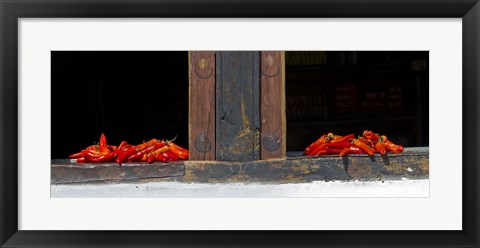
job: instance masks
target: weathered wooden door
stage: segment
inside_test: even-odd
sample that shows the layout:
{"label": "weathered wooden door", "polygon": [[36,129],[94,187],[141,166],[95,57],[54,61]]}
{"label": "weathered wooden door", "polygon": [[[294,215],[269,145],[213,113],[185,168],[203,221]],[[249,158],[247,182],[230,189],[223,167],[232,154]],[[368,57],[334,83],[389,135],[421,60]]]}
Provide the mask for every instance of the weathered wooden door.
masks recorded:
{"label": "weathered wooden door", "polygon": [[189,53],[190,63],[190,119],[189,124],[190,160],[248,161],[263,159],[285,158],[285,103],[284,90],[285,86],[284,59],[284,53],[279,51],[209,51],[193,51]]}

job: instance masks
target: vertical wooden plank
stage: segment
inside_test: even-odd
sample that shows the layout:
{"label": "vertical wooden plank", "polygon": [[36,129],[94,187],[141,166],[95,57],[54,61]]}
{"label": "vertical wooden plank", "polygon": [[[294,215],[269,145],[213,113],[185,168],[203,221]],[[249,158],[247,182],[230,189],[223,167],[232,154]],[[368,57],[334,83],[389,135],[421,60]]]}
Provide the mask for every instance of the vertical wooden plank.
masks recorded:
{"label": "vertical wooden plank", "polygon": [[190,160],[215,160],[215,98],[215,52],[209,51],[191,51],[189,54],[189,142]]}
{"label": "vertical wooden plank", "polygon": [[259,159],[259,82],[259,52],[243,51],[223,51],[217,53],[216,58],[217,68],[216,66],[217,75],[216,96],[217,102],[216,107],[217,111],[216,124],[217,122],[216,139],[216,159],[224,161],[253,161]]}
{"label": "vertical wooden plank", "polygon": [[285,95],[285,54],[281,51],[261,51],[261,58],[260,98],[261,124],[261,135],[260,139],[261,145],[261,160],[267,159],[284,158],[286,157],[286,132]]}

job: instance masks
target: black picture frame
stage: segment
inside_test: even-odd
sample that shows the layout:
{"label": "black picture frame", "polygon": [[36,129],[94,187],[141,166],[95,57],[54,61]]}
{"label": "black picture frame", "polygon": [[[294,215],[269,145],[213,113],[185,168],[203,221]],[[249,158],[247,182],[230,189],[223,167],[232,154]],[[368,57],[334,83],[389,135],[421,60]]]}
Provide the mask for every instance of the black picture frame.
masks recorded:
{"label": "black picture frame", "polygon": [[[413,0],[409,1],[389,0],[260,0],[256,1],[186,0],[145,0],[141,1],[127,0],[110,1],[74,0],[0,0],[1,29],[0,48],[1,63],[0,70],[1,79],[0,90],[1,127],[0,132],[1,141],[0,148],[0,247],[185,247],[234,247],[337,247],[480,247],[479,228],[479,159],[478,155],[479,103],[479,41],[480,5],[477,0]],[[109,18],[138,17],[146,18],[153,17],[243,17],[247,18],[262,17],[309,17],[313,18],[346,17],[385,17],[406,18],[410,17],[431,18],[462,18],[463,66],[462,104],[463,124],[462,183],[463,231],[198,231],[18,231],[18,147],[18,82],[18,18],[55,18],[78,17],[84,18],[93,17]]]}

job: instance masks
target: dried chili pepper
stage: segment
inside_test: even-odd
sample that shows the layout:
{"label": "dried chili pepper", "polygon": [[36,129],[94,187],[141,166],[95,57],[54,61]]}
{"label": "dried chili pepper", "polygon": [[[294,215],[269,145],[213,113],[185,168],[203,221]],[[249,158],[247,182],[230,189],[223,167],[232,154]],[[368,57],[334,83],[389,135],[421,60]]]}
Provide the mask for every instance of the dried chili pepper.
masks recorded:
{"label": "dried chili pepper", "polygon": [[107,145],[107,148],[111,151],[119,150],[118,149],[118,147],[114,145]]}
{"label": "dried chili pepper", "polygon": [[117,149],[120,150],[124,148],[124,146],[128,145],[128,142],[126,141],[122,141],[118,147]]}
{"label": "dried chili pepper", "polygon": [[143,156],[143,154],[144,154],[142,150],[138,150],[140,151],[137,151],[128,157],[127,160],[129,162],[136,162],[140,161]]}
{"label": "dried chili pepper", "polygon": [[120,150],[118,157],[115,160],[116,163],[120,164],[126,161],[127,161],[128,157],[137,152],[138,148],[132,147],[125,149],[125,146],[124,148],[121,152]]}
{"label": "dried chili pepper", "polygon": [[179,146],[172,142],[168,142],[167,145],[168,145],[170,149],[168,150],[170,151],[176,155],[179,159],[184,159],[182,160],[188,159],[189,155],[189,153],[186,149]]}
{"label": "dried chili pepper", "polygon": [[79,163],[85,163],[89,161],[84,157],[81,157],[77,159],[76,162]]}
{"label": "dried chili pepper", "polygon": [[315,148],[309,155],[313,156],[325,154],[323,151],[327,152],[326,151],[326,144],[328,143],[323,143],[325,144],[322,144],[316,147]]}
{"label": "dried chili pepper", "polygon": [[[320,152],[325,150],[328,148],[332,149],[333,148],[343,149],[344,148],[349,146],[351,144],[347,141],[343,141],[333,142],[333,140],[330,141],[325,143],[324,143],[316,147],[315,148],[309,155],[315,156],[316,155],[322,155],[326,153],[322,152]],[[339,139],[339,140],[344,138],[343,137]],[[347,138],[344,139],[348,139],[348,136]]]}
{"label": "dried chili pepper", "polygon": [[349,140],[354,138],[354,134],[350,134],[348,135],[339,137],[341,138],[336,138],[331,141],[331,143],[341,142],[345,141],[349,141]]}
{"label": "dried chili pepper", "polygon": [[167,160],[171,161],[175,161],[180,159],[179,158],[171,149],[167,151],[164,153],[168,156]]}
{"label": "dried chili pepper", "polygon": [[162,147],[161,147],[151,152],[150,154],[155,155],[160,154],[169,150],[171,148],[168,146],[164,146]]}
{"label": "dried chili pepper", "polygon": [[343,157],[344,156],[345,156],[349,153],[350,149],[350,147],[345,147],[347,148],[342,149],[339,155]]}
{"label": "dried chili pepper", "polygon": [[159,141],[153,145],[153,151],[165,146],[166,146],[166,142],[164,140],[160,140],[162,141]]}
{"label": "dried chili pepper", "polygon": [[365,152],[370,156],[373,156],[375,152],[374,151],[371,147],[367,146],[367,144],[363,142],[358,139],[353,139],[352,141],[353,145],[357,146],[359,148]]}
{"label": "dried chili pepper", "polygon": [[79,158],[84,156],[84,153],[82,152],[77,152],[79,153],[72,154],[69,156],[67,157],[70,158]]}
{"label": "dried chili pepper", "polygon": [[333,149],[331,148],[338,149],[342,149],[350,146],[350,142],[346,141],[342,141],[334,142],[333,141],[330,143],[326,143],[325,146],[327,148]]}
{"label": "dried chili pepper", "polygon": [[394,144],[394,143],[388,140],[384,142],[384,143],[386,150],[387,150],[394,153],[399,153],[403,152],[404,148],[403,146]]}
{"label": "dried chili pepper", "polygon": [[127,160],[131,162],[138,161],[142,160],[143,154],[149,153],[153,151],[155,147],[155,145],[152,145],[142,150],[139,150],[128,157]]}
{"label": "dried chili pepper", "polygon": [[153,145],[158,142],[158,140],[154,138],[155,139],[152,139],[148,141],[138,145],[135,147],[142,150],[152,145]]}
{"label": "dried chili pepper", "polygon": [[110,151],[107,146],[107,141],[106,137],[104,133],[102,133],[100,137],[99,144],[99,148],[100,152],[110,152]]}
{"label": "dried chili pepper", "polygon": [[164,152],[159,154],[154,155],[155,161],[167,162],[167,157],[165,153]]}
{"label": "dried chili pepper", "polygon": [[140,161],[143,162],[147,162],[147,159],[149,154],[143,154],[143,155]]}
{"label": "dried chili pepper", "polygon": [[340,156],[342,156],[342,157],[348,154],[362,154],[366,153],[364,152],[359,148],[357,146],[351,145],[350,147],[342,149],[341,153],[340,151]]}
{"label": "dried chili pepper", "polygon": [[359,148],[355,146],[350,146],[350,150],[349,153],[354,154],[364,154],[365,152]]}
{"label": "dried chili pepper", "polygon": [[378,141],[375,145],[375,150],[378,151],[381,155],[385,155],[386,154],[386,150],[385,145],[383,142]]}
{"label": "dried chili pepper", "polygon": [[148,154],[150,155],[147,155],[147,162],[150,164],[154,162],[155,160],[156,162],[156,155],[152,154]]}
{"label": "dried chili pepper", "polygon": [[326,149],[326,153],[330,155],[337,154],[339,154],[342,150],[344,148],[339,149],[341,148],[337,148],[327,147]]}
{"label": "dried chili pepper", "polygon": [[364,130],[363,135],[366,139],[372,140],[373,142],[377,142],[380,138],[380,136],[376,133],[373,132],[369,130]]}
{"label": "dried chili pepper", "polygon": [[117,152],[110,152],[109,154],[98,157],[96,157],[90,156],[88,153],[85,157],[86,159],[91,162],[110,162],[114,160],[117,156]]}
{"label": "dried chili pepper", "polygon": [[322,135],[321,137],[311,144],[305,149],[305,151],[304,155],[310,155],[310,154],[314,149],[317,146],[322,144],[326,142],[325,139],[327,135]]}
{"label": "dried chili pepper", "polygon": [[370,147],[374,147],[374,143],[369,139],[364,138],[366,137],[361,136],[357,138],[359,139],[358,140],[370,146]]}

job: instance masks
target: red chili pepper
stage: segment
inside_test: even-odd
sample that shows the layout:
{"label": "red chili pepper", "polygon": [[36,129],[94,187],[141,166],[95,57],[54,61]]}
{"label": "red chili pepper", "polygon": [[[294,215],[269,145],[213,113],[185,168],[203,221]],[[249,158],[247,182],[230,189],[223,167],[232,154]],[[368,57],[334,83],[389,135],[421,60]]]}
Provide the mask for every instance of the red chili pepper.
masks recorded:
{"label": "red chili pepper", "polygon": [[338,138],[332,140],[331,143],[333,143],[345,141],[349,141],[349,140],[354,138],[354,134],[351,134]]}
{"label": "red chili pepper", "polygon": [[311,144],[305,149],[305,151],[304,155],[310,155],[310,154],[314,149],[315,147],[324,143],[325,143],[325,141],[326,135],[322,135],[321,137]]}
{"label": "red chili pepper", "polygon": [[166,161],[171,161],[178,160],[178,156],[177,158],[175,154],[170,151],[172,150],[169,150],[160,154],[165,158]]}
{"label": "red chili pepper", "polygon": [[100,157],[93,157],[87,154],[85,157],[88,161],[93,162],[110,162],[114,160],[116,158],[117,154],[116,152],[111,152],[110,154],[104,155]]}
{"label": "red chili pepper", "polygon": [[[346,141],[344,141],[332,142],[334,141],[330,142],[324,143],[316,147],[315,148],[309,155],[315,156],[316,155],[322,155],[323,152],[320,152],[327,149],[328,148],[335,148],[342,149],[349,146],[350,144],[350,143]],[[346,139],[348,139],[347,137]]]}
{"label": "red chili pepper", "polygon": [[349,153],[350,149],[350,147],[345,147],[347,148],[342,149],[339,155],[343,157],[344,156],[345,156]]}
{"label": "red chili pepper", "polygon": [[81,152],[80,152],[73,154],[68,157],[69,158],[79,158],[84,156],[85,155]]}
{"label": "red chili pepper", "polygon": [[124,147],[124,150],[120,151],[118,156],[115,160],[116,163],[120,164],[126,161],[128,158],[130,156],[136,152],[137,152],[137,148],[133,147],[129,147],[131,148],[126,149],[126,151]]}
{"label": "red chili pepper", "polygon": [[374,147],[374,143],[369,139],[364,138],[366,137],[361,136],[357,138],[359,139],[358,140],[372,147]]}
{"label": "red chili pepper", "polygon": [[330,143],[326,143],[325,146],[327,148],[329,148],[342,149],[350,146],[350,143],[347,141],[343,141],[333,142],[333,141]]}
{"label": "red chili pepper", "polygon": [[119,150],[123,149],[124,146],[129,144],[127,143],[129,142],[123,141],[122,141],[118,147]]}
{"label": "red chili pepper", "polygon": [[183,160],[188,159],[189,155],[189,154],[188,150],[179,146],[172,142],[168,142],[169,150],[177,156],[178,158]]}
{"label": "red chili pepper", "polygon": [[351,144],[350,149],[349,153],[354,154],[364,154],[365,152],[359,148],[355,146],[352,145]]}
{"label": "red chili pepper", "polygon": [[368,155],[373,156],[375,152],[374,151],[371,147],[368,146],[363,142],[358,139],[353,139],[352,143],[359,148],[367,153]]}
{"label": "red chili pepper", "polygon": [[342,156],[342,157],[348,154],[363,154],[364,152],[359,148],[355,146],[351,145],[350,147],[342,149],[341,153],[340,151],[340,156]]}
{"label": "red chili pepper", "polygon": [[381,155],[385,155],[386,154],[386,150],[385,146],[383,142],[377,142],[375,145],[375,150],[379,152]]}
{"label": "red chili pepper", "polygon": [[163,140],[161,141],[159,141],[153,145],[153,149],[152,151],[156,150],[165,146],[166,146],[166,142]]}
{"label": "red chili pepper", "polygon": [[377,142],[380,138],[380,136],[376,133],[373,132],[369,130],[364,130],[363,135],[366,139],[372,140],[373,142]]}
{"label": "red chili pepper", "polygon": [[100,152],[109,152],[109,150],[107,146],[107,142],[106,137],[103,132],[100,137],[99,148]]}
{"label": "red chili pepper", "polygon": [[135,146],[137,148],[142,150],[152,145],[153,145],[158,142],[158,140],[154,138],[155,139],[151,139],[151,140]]}
{"label": "red chili pepper", "polygon": [[111,152],[103,152],[91,150],[84,150],[83,152],[82,150],[82,154],[85,156],[88,155],[92,157],[100,157],[106,155]]}
{"label": "red chili pepper", "polygon": [[168,146],[164,146],[162,147],[161,147],[151,152],[151,154],[155,155],[160,154],[169,150],[171,148]]}
{"label": "red chili pepper", "polygon": [[147,158],[147,162],[150,164],[154,162],[155,160],[156,162],[156,155],[152,154],[149,154]]}
{"label": "red chili pepper", "polygon": [[174,161],[179,160],[179,157],[170,149],[169,151],[165,152],[167,154],[168,158],[169,159]]}
{"label": "red chili pepper", "polygon": [[327,154],[331,155],[334,154],[341,154],[339,153],[343,150],[339,148],[335,148],[327,147],[326,150]]}
{"label": "red chili pepper", "polygon": [[129,156],[127,159],[128,162],[136,162],[140,161],[143,155],[144,154],[142,150],[140,150],[136,152]]}
{"label": "red chili pepper", "polygon": [[[313,156],[324,155],[328,154],[327,148],[330,143],[325,143],[323,144],[322,144],[316,147],[315,148],[311,153],[310,156]],[[330,150],[332,149],[331,147]]]}
{"label": "red chili pepper", "polygon": [[342,138],[342,136],[335,135],[332,133],[328,133],[327,135],[323,135],[316,141],[306,148],[305,151],[304,155],[318,155],[318,152],[325,149],[325,144],[329,143],[333,140]]}
{"label": "red chili pepper", "polygon": [[139,150],[131,155],[129,156],[127,160],[131,162],[137,162],[141,160],[144,154],[152,152],[155,147],[155,145],[151,145],[143,150]]}
{"label": "red chili pepper", "polygon": [[79,163],[85,163],[89,161],[84,157],[81,157],[77,159],[76,162]]}
{"label": "red chili pepper", "polygon": [[101,156],[106,155],[111,151],[107,148],[102,151],[100,148],[100,145],[92,145],[81,151],[84,154],[88,153],[95,154],[94,156]]}
{"label": "red chili pepper", "polygon": [[167,162],[167,157],[165,153],[159,153],[161,154],[156,154],[155,157],[155,161]]}
{"label": "red chili pepper", "polygon": [[385,146],[386,149],[391,152],[395,153],[399,153],[403,152],[404,148],[403,146],[394,144],[394,143],[388,140],[384,142]]}
{"label": "red chili pepper", "polygon": [[107,147],[110,151],[114,151],[118,149],[118,147],[113,145],[107,145]]}
{"label": "red chili pepper", "polygon": [[328,154],[328,151],[325,149],[321,150],[319,150],[314,153],[314,155],[312,152],[312,156],[317,156],[324,155]]}

